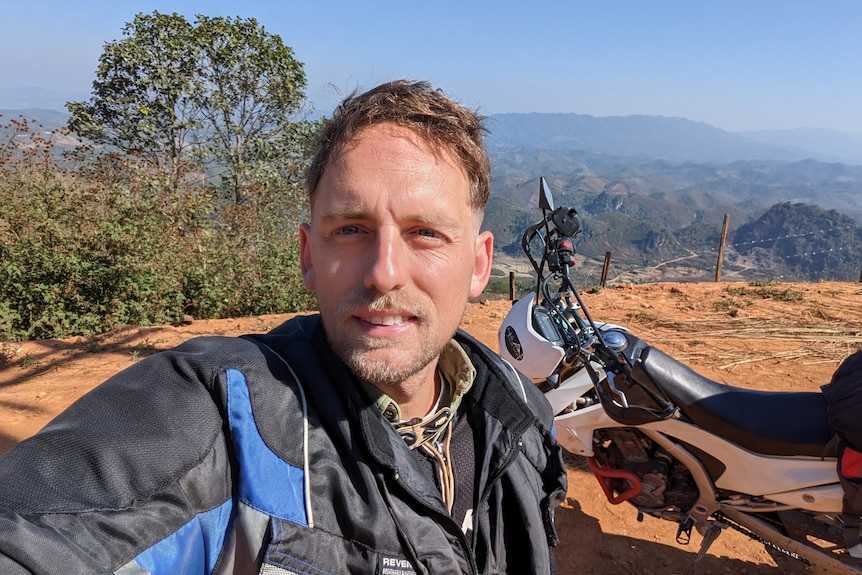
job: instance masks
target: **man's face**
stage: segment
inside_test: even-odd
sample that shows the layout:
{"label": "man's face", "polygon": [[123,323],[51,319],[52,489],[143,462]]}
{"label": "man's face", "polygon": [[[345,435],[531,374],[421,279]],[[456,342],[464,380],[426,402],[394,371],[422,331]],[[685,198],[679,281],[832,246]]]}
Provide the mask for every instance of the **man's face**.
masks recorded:
{"label": "man's face", "polygon": [[432,380],[437,357],[459,326],[468,298],[479,296],[489,278],[493,240],[489,232],[478,233],[479,217],[469,205],[469,182],[462,168],[448,153],[430,146],[413,131],[390,124],[380,124],[363,129],[351,144],[330,160],[311,199],[311,222],[300,227],[301,267],[305,287],[315,291],[324,327],[335,351],[357,376],[381,387],[411,383],[420,385]]}

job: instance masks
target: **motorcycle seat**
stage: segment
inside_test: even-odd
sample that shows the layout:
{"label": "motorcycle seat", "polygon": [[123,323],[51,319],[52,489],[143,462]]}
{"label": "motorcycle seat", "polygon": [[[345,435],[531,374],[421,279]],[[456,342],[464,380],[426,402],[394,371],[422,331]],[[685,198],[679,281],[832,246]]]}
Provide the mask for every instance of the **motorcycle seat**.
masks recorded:
{"label": "motorcycle seat", "polygon": [[640,368],[667,396],[694,425],[756,453],[779,456],[823,456],[825,447],[832,437],[827,420],[826,401],[821,392],[792,392],[752,390],[719,383],[706,378],[657,348],[647,346],[642,350],[638,363]]}

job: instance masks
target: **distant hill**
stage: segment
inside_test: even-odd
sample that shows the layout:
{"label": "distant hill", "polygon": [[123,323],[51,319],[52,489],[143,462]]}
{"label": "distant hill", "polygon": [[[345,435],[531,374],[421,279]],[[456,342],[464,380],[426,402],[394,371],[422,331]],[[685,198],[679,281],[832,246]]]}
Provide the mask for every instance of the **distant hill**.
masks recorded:
{"label": "distant hill", "polygon": [[[526,208],[536,194],[535,183],[541,174],[553,181],[555,193],[565,194],[581,208],[599,194],[615,197],[617,202],[631,207],[632,202],[639,203],[646,197],[663,205],[656,209],[666,213],[662,217],[676,219],[688,217],[691,223],[712,210],[727,210],[734,206],[748,213],[762,212],[774,203],[792,201],[814,204],[826,209],[835,209],[862,221],[862,166],[819,162],[811,159],[793,162],[766,161],[738,161],[722,164],[700,163],[678,163],[642,157],[624,157],[578,152],[538,150],[518,150],[505,152],[499,151],[492,154],[492,167],[494,178],[494,194],[511,199]],[[693,212],[691,216],[682,216],[686,212]]]}
{"label": "distant hill", "polygon": [[862,138],[827,130],[804,131],[778,132],[759,132],[731,133],[707,124],[676,117],[649,116],[599,117],[578,114],[548,113],[521,113],[517,114],[496,114],[489,117],[490,136],[487,144],[490,151],[504,151],[532,149],[587,152],[623,156],[645,157],[677,162],[722,163],[744,160],[796,161],[810,159],[828,162],[862,163]]}
{"label": "distant hill", "polygon": [[0,109],[0,124],[6,124],[12,119],[18,120],[23,118],[31,123],[31,127],[43,126],[39,131],[50,131],[64,126],[68,120],[70,114],[53,110],[38,108],[28,108],[26,109]]}
{"label": "distant hill", "polygon": [[761,261],[760,267],[772,267],[771,275],[789,279],[828,279],[839,278],[851,281],[858,277],[862,262],[862,229],[856,221],[833,210],[824,210],[816,206],[786,202],[773,206],[758,219],[737,228],[731,239],[736,252],[748,258]]}

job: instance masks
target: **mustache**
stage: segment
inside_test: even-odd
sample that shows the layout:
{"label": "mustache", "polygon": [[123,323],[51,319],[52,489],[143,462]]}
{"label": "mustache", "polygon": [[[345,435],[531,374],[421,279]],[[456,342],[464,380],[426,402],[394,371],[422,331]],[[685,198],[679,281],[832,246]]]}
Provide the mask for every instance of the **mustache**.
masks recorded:
{"label": "mustache", "polygon": [[420,319],[428,316],[428,305],[423,301],[399,291],[382,294],[374,290],[366,290],[354,292],[342,298],[337,307],[339,312],[351,313],[357,310],[366,310],[374,312],[384,312],[389,310],[407,313]]}

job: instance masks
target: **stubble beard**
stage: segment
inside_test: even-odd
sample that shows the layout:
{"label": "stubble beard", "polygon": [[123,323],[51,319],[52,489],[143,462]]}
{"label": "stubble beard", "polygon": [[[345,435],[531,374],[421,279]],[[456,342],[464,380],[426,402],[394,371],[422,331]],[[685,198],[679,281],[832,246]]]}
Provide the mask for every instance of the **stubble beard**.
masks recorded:
{"label": "stubble beard", "polygon": [[[395,292],[384,295],[366,291],[343,299],[331,311],[331,318],[336,321],[345,318],[352,318],[355,311],[361,309],[380,311],[391,309],[409,310],[419,323],[419,334],[392,338],[376,338],[364,335],[352,338],[339,330],[337,325],[329,326],[325,315],[321,315],[329,343],[337,355],[355,376],[380,388],[400,385],[408,381],[437,359],[453,334],[435,341],[435,334],[429,332],[427,320],[431,315],[430,307],[423,302],[419,302]],[[374,357],[379,351],[387,349],[400,354],[397,359],[386,359]]]}

